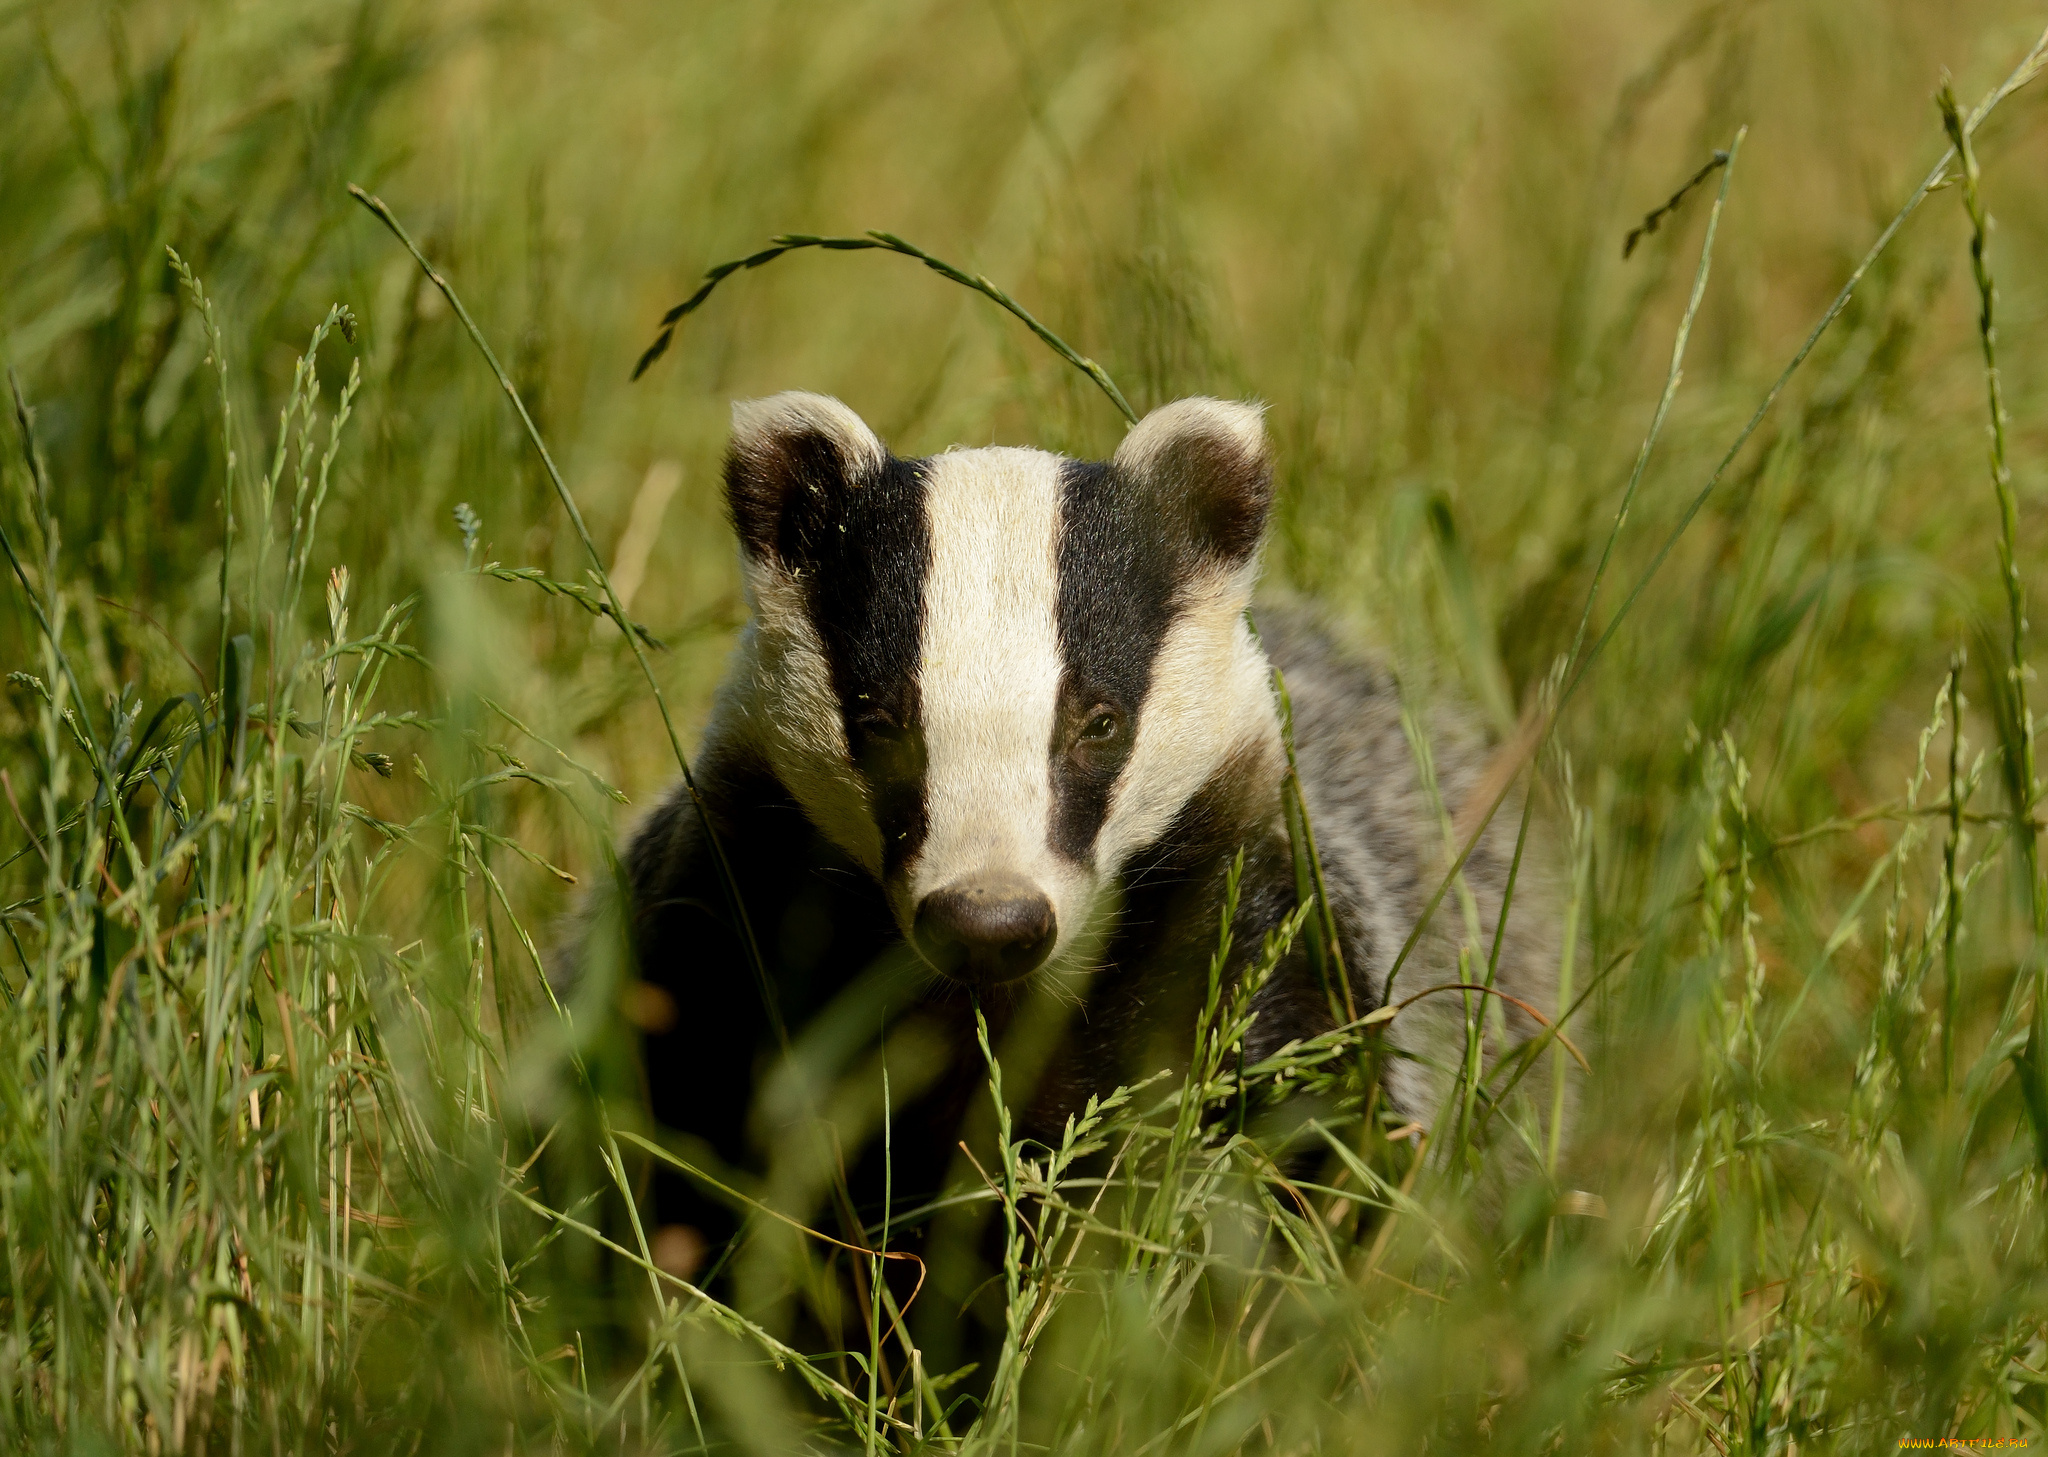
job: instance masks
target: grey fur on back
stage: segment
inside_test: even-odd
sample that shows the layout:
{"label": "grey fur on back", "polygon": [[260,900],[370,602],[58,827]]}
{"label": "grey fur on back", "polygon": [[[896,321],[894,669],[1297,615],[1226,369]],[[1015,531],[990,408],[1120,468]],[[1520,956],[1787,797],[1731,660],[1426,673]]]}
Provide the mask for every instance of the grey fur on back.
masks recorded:
{"label": "grey fur on back", "polygon": [[[1297,765],[1307,806],[1346,942],[1347,964],[1361,1006],[1382,1007],[1389,999],[1388,972],[1456,855],[1494,793],[1504,763],[1471,722],[1451,703],[1420,709],[1419,743],[1404,725],[1400,689],[1390,674],[1363,657],[1345,653],[1301,610],[1264,608],[1257,614],[1263,643],[1286,684],[1292,707]],[[1512,792],[1493,818],[1397,975],[1390,996],[1398,1003],[1438,985],[1485,982],[1521,816],[1521,795]],[[1552,1014],[1559,948],[1554,878],[1539,825],[1520,865],[1493,982],[1499,990]],[[1387,1067],[1384,1080],[1396,1106],[1426,1124],[1457,1074],[1456,1059],[1464,1053],[1466,998],[1447,990],[1420,997],[1392,1020],[1387,1041],[1406,1056]],[[1542,1030],[1533,1018],[1510,1001],[1483,996],[1490,1058]],[[1275,1017],[1264,1038],[1299,1018],[1299,1011]],[[1460,947],[1469,947],[1470,965],[1461,974]],[[1437,793],[1425,786],[1424,754]]]}

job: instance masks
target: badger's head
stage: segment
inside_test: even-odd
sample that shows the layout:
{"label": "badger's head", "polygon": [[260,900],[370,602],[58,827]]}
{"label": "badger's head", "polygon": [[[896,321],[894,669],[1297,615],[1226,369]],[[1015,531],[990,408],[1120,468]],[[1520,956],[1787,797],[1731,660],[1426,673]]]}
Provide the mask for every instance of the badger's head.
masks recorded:
{"label": "badger's head", "polygon": [[754,614],[743,650],[745,732],[819,829],[875,876],[910,941],[935,968],[975,985],[1009,982],[1072,949],[1130,858],[1158,841],[1197,792],[1234,762],[1269,764],[1277,739],[1265,660],[1244,622],[1270,497],[1270,472],[1258,407],[1197,398],[1159,408],[1133,427],[1109,463],[1082,463],[1028,448],[957,449],[919,461],[894,458],[860,418],[834,398],[790,392],[737,406],[725,478]]}

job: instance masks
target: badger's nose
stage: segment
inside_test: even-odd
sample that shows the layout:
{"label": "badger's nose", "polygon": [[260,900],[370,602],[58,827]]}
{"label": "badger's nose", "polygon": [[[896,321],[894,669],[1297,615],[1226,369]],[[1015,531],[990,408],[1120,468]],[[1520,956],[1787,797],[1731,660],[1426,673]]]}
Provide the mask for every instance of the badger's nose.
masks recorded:
{"label": "badger's nose", "polygon": [[1014,874],[993,872],[967,877],[924,897],[917,909],[913,931],[918,950],[945,974],[974,986],[992,986],[1024,976],[1042,964],[1056,940],[1056,917],[1050,900],[1034,883]]}

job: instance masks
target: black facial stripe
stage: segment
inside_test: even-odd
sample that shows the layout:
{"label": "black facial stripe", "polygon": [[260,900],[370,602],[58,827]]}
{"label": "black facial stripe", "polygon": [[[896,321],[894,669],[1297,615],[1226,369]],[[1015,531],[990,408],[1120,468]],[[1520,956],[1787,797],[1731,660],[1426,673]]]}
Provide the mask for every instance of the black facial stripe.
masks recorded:
{"label": "black facial stripe", "polygon": [[811,618],[823,645],[853,762],[868,784],[871,811],[881,833],[885,875],[918,851],[926,834],[924,759],[917,667],[921,653],[923,592],[932,554],[922,461],[890,458],[880,473],[853,484],[793,491],[784,509],[776,555],[804,586]]}
{"label": "black facial stripe", "polygon": [[[1158,651],[1176,614],[1180,587],[1200,564],[1162,517],[1152,499],[1105,463],[1062,462],[1062,520],[1057,547],[1058,593],[1056,620],[1063,668],[1049,754],[1052,804],[1049,838],[1053,851],[1082,865],[1090,863],[1111,797],[1134,737]],[[1074,739],[1099,705],[1122,715],[1120,752],[1073,751]]]}

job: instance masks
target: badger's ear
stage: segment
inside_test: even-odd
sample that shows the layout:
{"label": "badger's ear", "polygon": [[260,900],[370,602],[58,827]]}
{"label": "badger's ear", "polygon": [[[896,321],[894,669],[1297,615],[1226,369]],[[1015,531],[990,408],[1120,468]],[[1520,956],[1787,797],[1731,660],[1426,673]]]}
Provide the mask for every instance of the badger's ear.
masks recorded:
{"label": "badger's ear", "polygon": [[1158,407],[1132,427],[1112,459],[1117,473],[1147,485],[1173,522],[1206,557],[1235,568],[1251,558],[1262,539],[1272,494],[1271,471],[1259,405],[1196,397]]}
{"label": "badger's ear", "polygon": [[835,398],[802,392],[785,392],[761,399],[733,403],[733,436],[724,468],[728,505],[742,548],[754,559],[776,559],[789,509],[800,493],[822,496],[856,487],[878,475],[887,463],[887,451],[871,429],[850,409]]}

